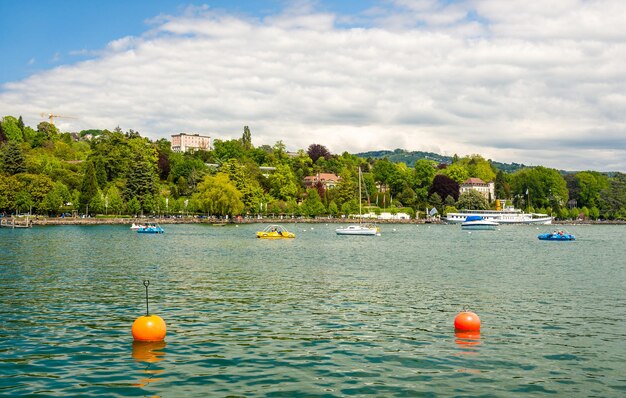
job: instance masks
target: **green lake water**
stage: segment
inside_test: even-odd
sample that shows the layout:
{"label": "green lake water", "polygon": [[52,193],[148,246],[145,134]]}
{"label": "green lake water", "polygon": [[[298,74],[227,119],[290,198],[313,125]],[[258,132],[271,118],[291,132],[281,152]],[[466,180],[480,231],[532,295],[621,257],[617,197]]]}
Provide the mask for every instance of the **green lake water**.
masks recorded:
{"label": "green lake water", "polygon": [[[268,241],[254,238],[262,224],[218,227],[203,225],[165,225],[164,235],[139,235],[125,226],[78,226],[36,227],[26,230],[0,229],[0,396],[113,396],[214,397],[471,396],[517,397],[521,396],[626,397],[626,226],[578,226],[568,229],[578,237],[575,242],[543,242],[535,237],[553,227],[505,226],[496,231],[462,231],[458,225],[381,225],[382,237],[335,236],[333,224],[287,224],[297,235],[296,240]],[[150,280],[150,312],[164,318],[168,329],[165,343],[134,344],[130,331],[134,319],[145,314],[145,291],[142,281]],[[482,329],[478,336],[455,336],[452,320],[465,306],[481,317]]]}

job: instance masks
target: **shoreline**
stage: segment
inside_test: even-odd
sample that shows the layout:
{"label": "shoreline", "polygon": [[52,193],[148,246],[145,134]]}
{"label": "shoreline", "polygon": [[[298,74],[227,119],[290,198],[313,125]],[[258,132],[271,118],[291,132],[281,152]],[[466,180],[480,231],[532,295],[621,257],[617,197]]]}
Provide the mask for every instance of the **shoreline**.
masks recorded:
{"label": "shoreline", "polygon": [[[358,219],[348,218],[281,218],[238,218],[226,220],[215,218],[197,218],[193,217],[177,218],[69,218],[41,217],[37,216],[34,218],[29,218],[28,222],[33,226],[74,225],[130,225],[134,223],[184,224],[226,225],[231,224],[285,224],[308,223],[316,224],[325,223],[345,224],[358,222]],[[439,220],[412,219],[408,220],[363,220],[363,222],[381,224],[438,224],[442,225],[447,223]],[[580,221],[553,221],[551,225],[626,225],[626,221],[614,220],[610,221],[606,220],[601,221],[585,220]],[[16,225],[25,225],[27,219],[21,217],[16,219]],[[10,221],[7,217],[5,220]]]}

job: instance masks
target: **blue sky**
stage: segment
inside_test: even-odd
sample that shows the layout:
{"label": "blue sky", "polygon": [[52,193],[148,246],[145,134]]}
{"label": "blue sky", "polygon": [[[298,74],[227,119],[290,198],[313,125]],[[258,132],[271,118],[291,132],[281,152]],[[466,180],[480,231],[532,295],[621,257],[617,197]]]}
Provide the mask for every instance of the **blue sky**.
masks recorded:
{"label": "blue sky", "polygon": [[461,155],[478,154],[494,160],[574,170],[626,171],[626,3],[622,0],[554,0],[546,4],[524,0],[408,0],[328,1],[296,0],[183,2],[167,0],[138,1],[0,0],[2,67],[0,71],[0,115],[23,116],[25,123],[35,128],[44,114],[51,113],[75,117],[56,121],[62,131],[114,128],[132,129],[154,140],[182,132],[206,134],[219,139],[240,138],[244,125],[250,126],[254,145],[273,144],[280,139],[293,151],[318,142],[336,153],[399,148]]}
{"label": "blue sky", "polygon": [[[206,4],[213,8],[240,14],[261,17],[279,11],[286,2],[281,0],[240,0],[236,1],[218,0],[203,2],[189,2],[173,0],[111,0],[101,1],[79,0],[0,0],[0,15],[2,15],[2,38],[0,42],[0,53],[12,55],[3,59],[3,66],[0,70],[0,83],[22,79],[34,73],[61,65],[78,62],[92,57],[88,52],[100,49],[113,40],[123,37],[140,35],[150,27],[150,20],[162,14],[174,14],[179,13],[189,6],[198,6]],[[346,0],[342,1],[319,2],[319,8],[344,13],[355,13],[368,8],[374,2],[365,0]]]}

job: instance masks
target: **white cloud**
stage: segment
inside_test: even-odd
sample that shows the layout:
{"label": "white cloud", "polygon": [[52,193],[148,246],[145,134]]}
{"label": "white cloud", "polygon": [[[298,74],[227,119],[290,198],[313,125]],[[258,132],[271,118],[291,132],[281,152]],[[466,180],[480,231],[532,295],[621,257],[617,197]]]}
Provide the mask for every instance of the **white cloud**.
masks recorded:
{"label": "white cloud", "polygon": [[0,93],[0,108],[7,114],[22,115],[27,123],[37,125],[41,111],[79,116],[79,120],[58,120],[59,127],[76,130],[88,128],[131,128],[155,139],[182,131],[209,134],[217,138],[239,138],[245,124],[251,127],[254,144],[271,144],[282,139],[290,149],[305,148],[312,143],[325,144],[334,152],[401,148],[463,155],[477,152],[491,159],[569,169],[626,170],[626,69],[626,39],[617,22],[625,20],[623,2],[561,0],[539,7],[527,2],[476,1],[452,2],[399,0],[368,11],[353,20],[368,18],[372,26],[365,28],[339,28],[334,23],[347,17],[315,12],[308,1],[262,20],[214,11],[206,7],[189,9],[180,16],[160,16],[152,21],[152,30],[141,37],[124,37],[110,43],[93,60],[65,66],[5,85]]}

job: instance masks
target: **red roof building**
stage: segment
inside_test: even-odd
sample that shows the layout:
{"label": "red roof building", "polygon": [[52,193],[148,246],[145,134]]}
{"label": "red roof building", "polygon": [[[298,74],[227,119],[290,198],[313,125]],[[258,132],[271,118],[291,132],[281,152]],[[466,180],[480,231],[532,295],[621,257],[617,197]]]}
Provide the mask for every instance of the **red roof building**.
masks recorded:
{"label": "red roof building", "polygon": [[334,188],[337,186],[341,179],[340,177],[332,173],[319,173],[316,175],[304,177],[304,183],[307,188],[313,187],[317,185],[318,181],[322,183],[326,189],[330,188]]}

